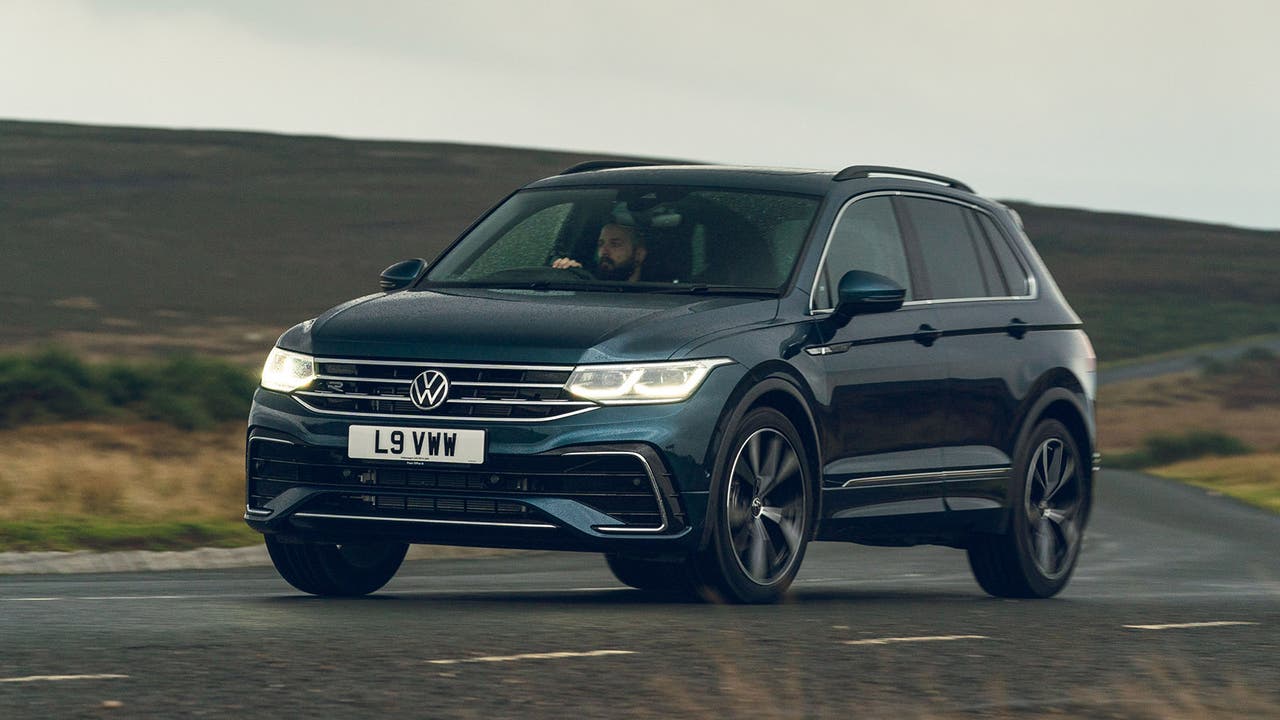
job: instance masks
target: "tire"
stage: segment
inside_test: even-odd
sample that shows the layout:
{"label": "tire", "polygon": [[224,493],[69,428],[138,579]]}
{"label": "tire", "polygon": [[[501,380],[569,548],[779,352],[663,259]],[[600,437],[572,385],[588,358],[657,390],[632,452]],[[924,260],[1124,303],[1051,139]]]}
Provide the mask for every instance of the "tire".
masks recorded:
{"label": "tire", "polygon": [[403,543],[320,544],[286,544],[267,534],[264,541],[276,570],[289,584],[301,591],[318,596],[360,596],[372,593],[384,586],[397,573],[409,546]]}
{"label": "tire", "polygon": [[764,407],[751,410],[728,436],[728,446],[718,466],[707,521],[712,524],[710,542],[696,559],[698,590],[705,600],[741,603],[765,603],[778,601],[786,592],[798,572],[813,526],[814,491],[812,467],[798,432],[787,417],[773,408]]}
{"label": "tire", "polygon": [[990,595],[1009,598],[1046,598],[1054,596],[1066,586],[1077,562],[1092,501],[1091,486],[1086,467],[1073,437],[1066,427],[1056,420],[1045,420],[1036,425],[1016,454],[1011,495],[1010,520],[1005,534],[974,536],[968,545],[968,558],[977,583]]}
{"label": "tire", "polygon": [[628,586],[648,592],[679,597],[693,597],[694,587],[688,562],[631,558],[614,554],[605,555],[610,570],[619,581]]}

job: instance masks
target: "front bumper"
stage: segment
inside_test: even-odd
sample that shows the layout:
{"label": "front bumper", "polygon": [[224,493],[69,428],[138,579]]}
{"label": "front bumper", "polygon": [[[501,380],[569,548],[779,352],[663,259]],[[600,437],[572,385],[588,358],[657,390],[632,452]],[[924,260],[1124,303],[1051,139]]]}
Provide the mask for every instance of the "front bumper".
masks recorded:
{"label": "front bumper", "polygon": [[246,522],[253,528],[288,540],[323,542],[390,540],[419,543],[656,554],[688,551],[696,541],[707,502],[713,437],[725,400],[741,376],[734,366],[716,369],[689,401],[667,405],[602,407],[580,415],[534,423],[495,423],[396,418],[386,425],[485,429],[488,440],[484,464],[413,464],[347,458],[347,428],[352,424],[372,425],[367,418],[345,418],[315,413],[285,394],[259,389],[250,416],[247,456]]}

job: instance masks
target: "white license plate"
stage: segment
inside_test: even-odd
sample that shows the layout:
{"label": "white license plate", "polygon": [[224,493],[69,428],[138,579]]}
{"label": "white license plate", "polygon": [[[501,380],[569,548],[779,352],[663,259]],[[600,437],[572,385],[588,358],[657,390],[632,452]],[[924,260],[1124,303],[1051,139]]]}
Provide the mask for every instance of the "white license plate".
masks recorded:
{"label": "white license plate", "polygon": [[349,427],[348,446],[348,456],[353,459],[396,460],[410,462],[437,462],[479,464],[484,462],[485,448],[485,430],[473,430],[374,426],[362,426],[354,425]]}

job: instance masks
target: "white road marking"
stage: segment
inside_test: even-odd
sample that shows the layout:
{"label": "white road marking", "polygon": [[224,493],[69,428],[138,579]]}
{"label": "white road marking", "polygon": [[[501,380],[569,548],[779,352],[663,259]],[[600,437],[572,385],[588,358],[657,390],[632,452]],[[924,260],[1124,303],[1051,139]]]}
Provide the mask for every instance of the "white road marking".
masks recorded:
{"label": "white road marking", "polygon": [[1123,627],[1131,629],[1148,630],[1159,630],[1182,629],[1216,627],[1257,625],[1260,624],[1256,622],[1234,621],[1212,621],[1210,622],[1180,623],[1172,624],[1136,625],[1124,625]]}
{"label": "white road marking", "polygon": [[145,596],[80,596],[58,597],[34,597],[0,598],[0,601],[9,602],[40,602],[63,601],[119,601],[142,600],[171,600],[228,597],[241,597],[234,596],[206,595],[202,596],[192,595],[155,595]]}
{"label": "white road marking", "polygon": [[74,598],[78,600],[99,601],[132,600],[159,600],[188,599],[194,596],[180,595],[153,595],[149,596],[86,596]]}
{"label": "white road marking", "polygon": [[943,641],[976,640],[991,639],[987,636],[977,635],[947,635],[941,636],[899,637],[892,637],[869,639],[843,641],[847,645],[883,645],[897,643],[936,642]]}
{"label": "white road marking", "polygon": [[506,656],[491,656],[457,659],[444,659],[428,660],[428,664],[443,665],[449,665],[473,663],[484,663],[507,662],[529,660],[584,658],[635,654],[635,651],[619,650],[596,650],[583,652],[555,652],[522,654]]}
{"label": "white road marking", "polygon": [[47,675],[6,678],[0,678],[0,683],[56,682],[61,681],[84,680],[94,680],[127,679],[129,675],[113,674],[87,674],[85,675]]}

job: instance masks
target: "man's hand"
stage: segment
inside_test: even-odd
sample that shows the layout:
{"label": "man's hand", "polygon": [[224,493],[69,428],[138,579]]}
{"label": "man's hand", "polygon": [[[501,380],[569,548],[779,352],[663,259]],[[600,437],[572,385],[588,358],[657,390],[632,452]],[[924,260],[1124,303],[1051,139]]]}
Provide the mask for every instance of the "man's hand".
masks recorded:
{"label": "man's hand", "polygon": [[557,269],[562,269],[579,268],[583,267],[581,263],[571,258],[563,257],[553,261],[550,267]]}

